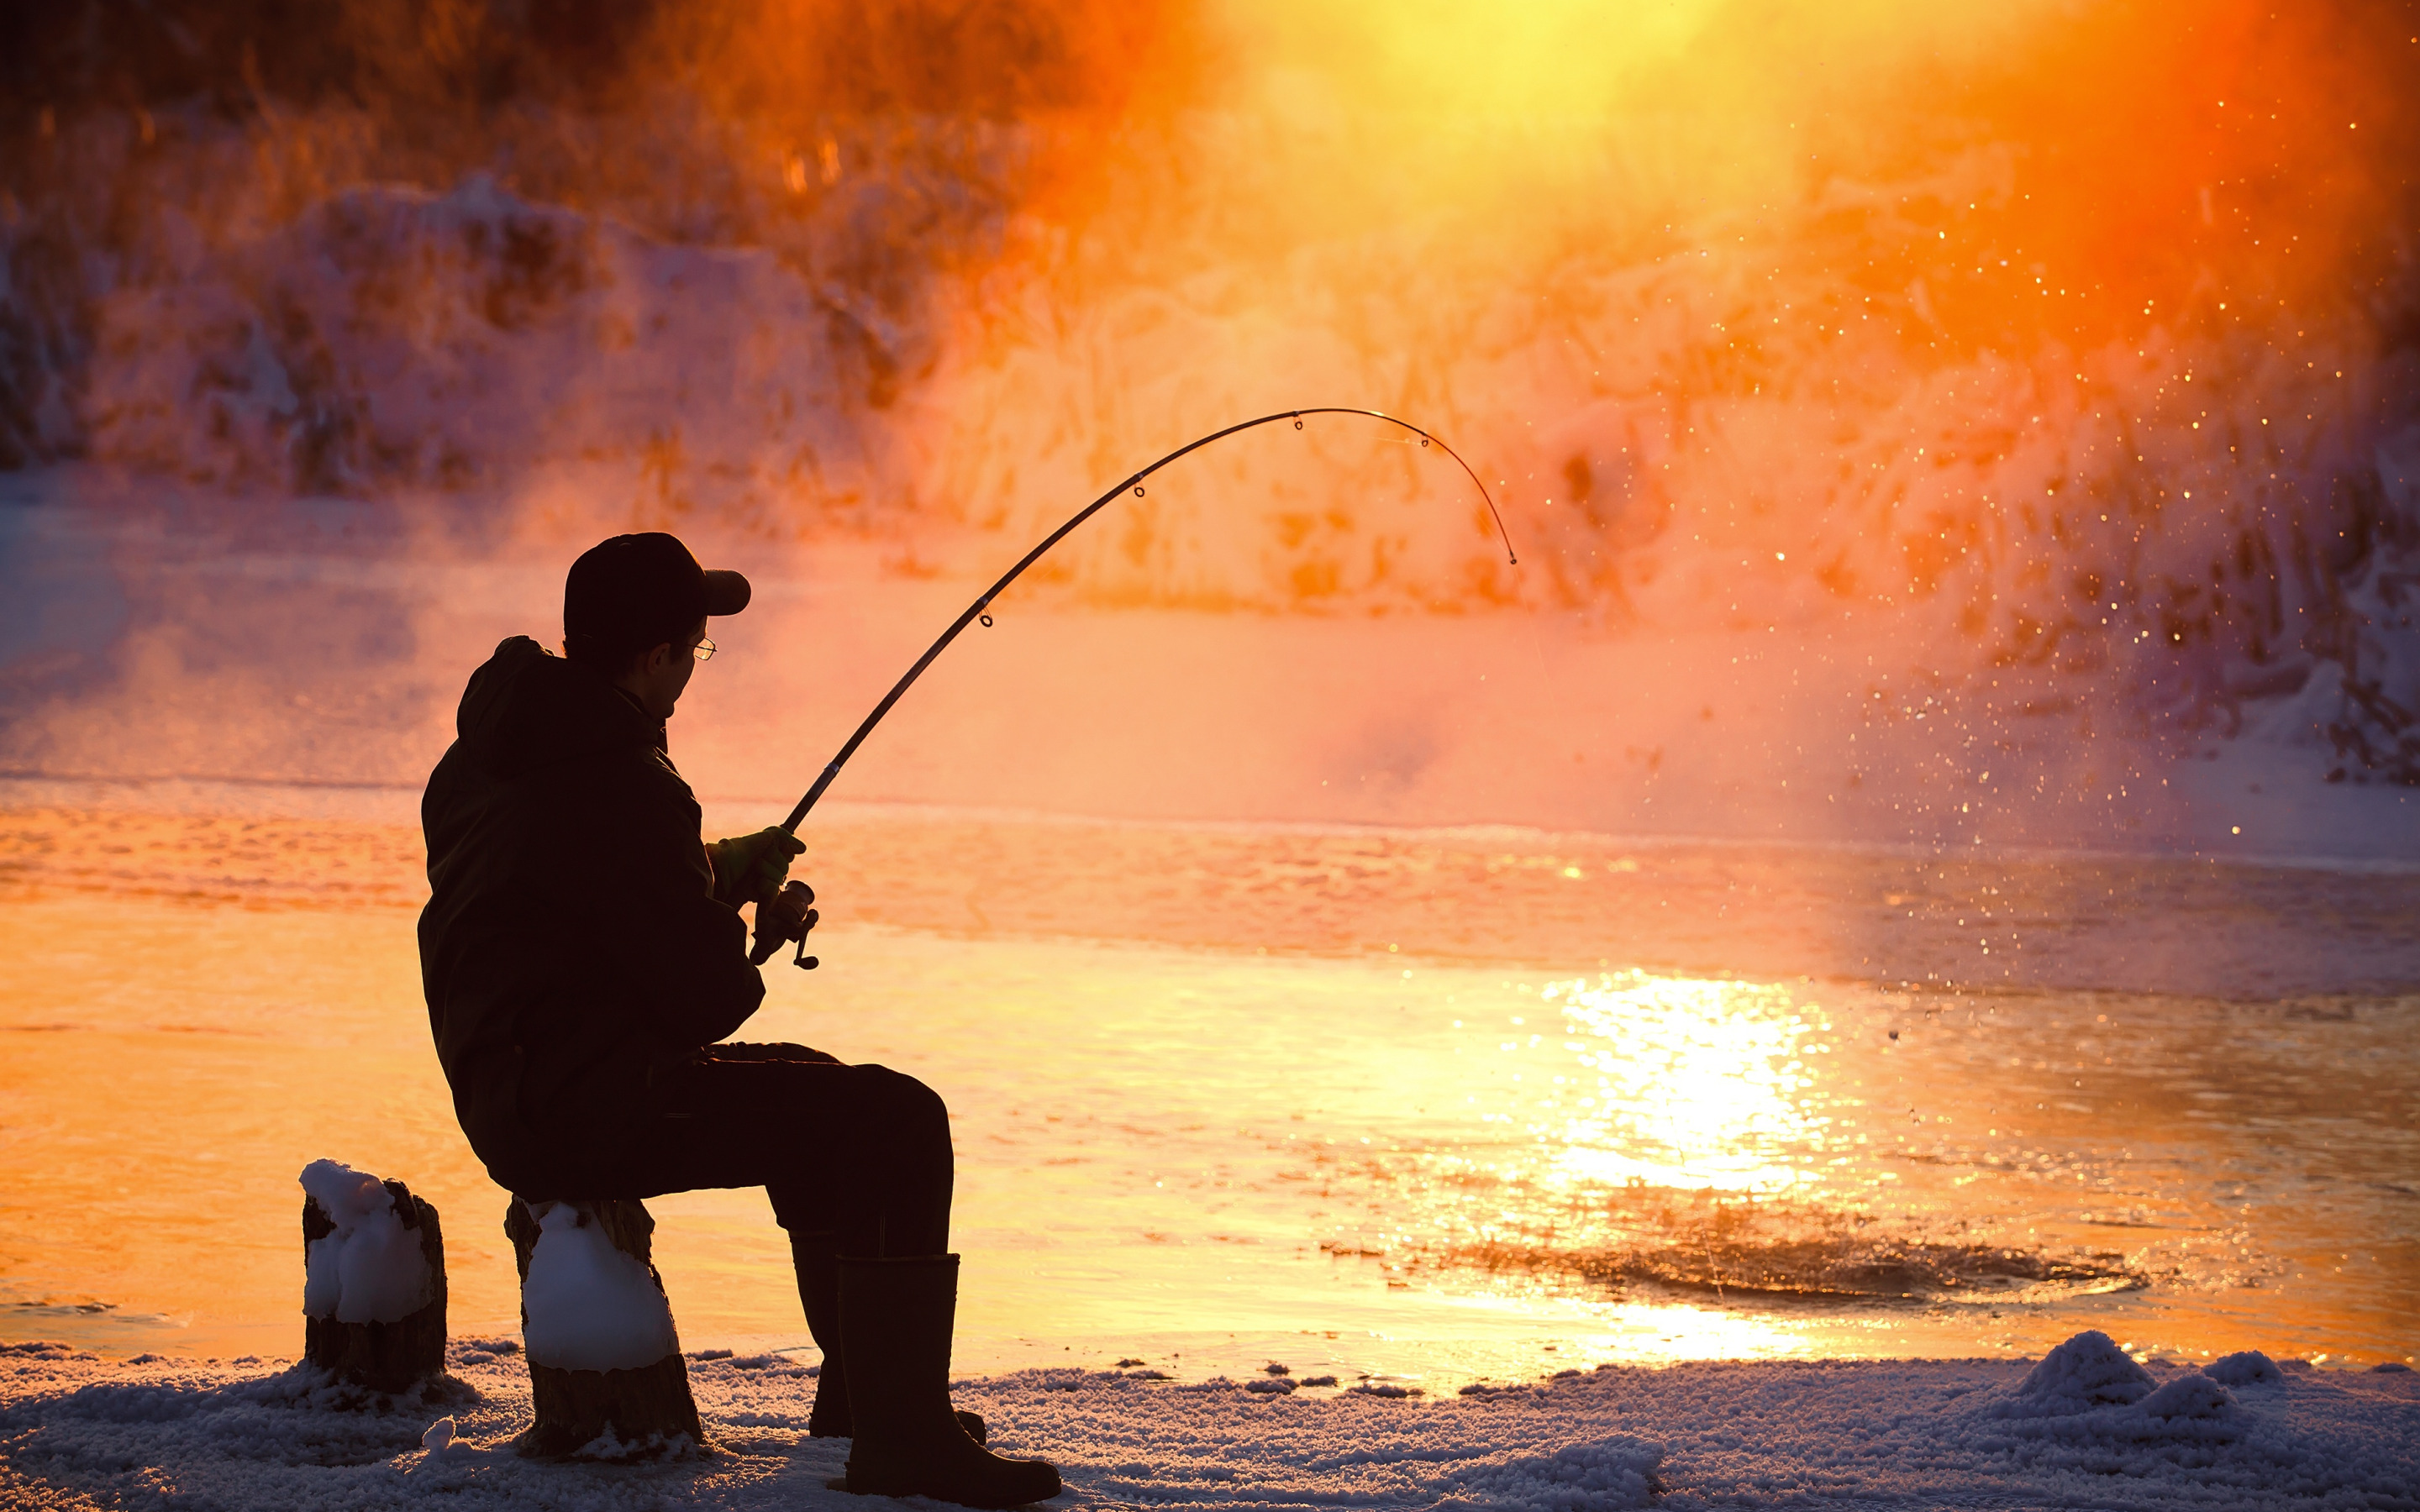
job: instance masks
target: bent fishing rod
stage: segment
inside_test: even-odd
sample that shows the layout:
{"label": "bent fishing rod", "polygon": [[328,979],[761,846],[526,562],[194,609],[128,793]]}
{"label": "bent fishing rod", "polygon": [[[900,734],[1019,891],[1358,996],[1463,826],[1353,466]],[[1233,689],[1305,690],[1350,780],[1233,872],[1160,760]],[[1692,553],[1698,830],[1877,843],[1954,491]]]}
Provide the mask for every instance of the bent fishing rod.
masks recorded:
{"label": "bent fishing rod", "polygon": [[[1377,410],[1349,407],[1320,407],[1272,413],[1229,425],[1168,453],[1109,488],[1036,545],[970,605],[924,652],[858,727],[778,827],[793,834],[866,738],[927,668],[972,622],[991,625],[990,607],[1028,568],[1090,518],[1130,490],[1135,498],[1145,495],[1144,480],[1190,454],[1236,434],[1288,419],[1301,431],[1306,416],[1334,414],[1368,417],[1413,433],[1423,448],[1435,447],[1452,459],[1472,481],[1494,521],[1512,566],[1519,563],[1497,508],[1480,476],[1451,447],[1421,427]],[[768,916],[768,903],[759,903],[750,960],[761,966],[791,937]],[[800,931],[795,965],[811,970],[818,964],[817,958],[804,954],[805,934]]]}

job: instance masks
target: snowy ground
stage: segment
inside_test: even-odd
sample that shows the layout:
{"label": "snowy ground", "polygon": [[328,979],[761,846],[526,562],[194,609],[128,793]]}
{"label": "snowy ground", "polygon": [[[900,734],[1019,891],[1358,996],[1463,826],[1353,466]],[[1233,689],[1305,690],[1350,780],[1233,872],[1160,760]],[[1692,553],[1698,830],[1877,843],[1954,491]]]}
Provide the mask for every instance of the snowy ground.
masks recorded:
{"label": "snowy ground", "polygon": [[[1655,1369],[1611,1367],[1439,1400],[1379,1383],[1314,1385],[1274,1375],[1182,1384],[1123,1372],[1032,1371],[957,1383],[957,1401],[984,1412],[1002,1451],[1052,1458],[1068,1481],[1055,1506],[1494,1508],[1595,1512],[1632,1507],[2420,1507],[2420,1378],[2401,1366],[2354,1374],[2238,1355],[2201,1370],[2137,1366],[2102,1335],[2084,1333],[2040,1362],[1703,1363]],[[860,1506],[823,1484],[843,1468],[846,1443],[805,1438],[813,1371],[783,1357],[690,1359],[691,1380],[717,1452],[670,1463],[549,1465],[520,1459],[508,1443],[528,1415],[526,1372],[509,1342],[456,1342],[452,1389],[353,1411],[304,1368],[260,1361],[108,1360],[53,1345],[0,1349],[0,1501],[15,1505],[362,1509],[425,1502],[454,1507]]]}

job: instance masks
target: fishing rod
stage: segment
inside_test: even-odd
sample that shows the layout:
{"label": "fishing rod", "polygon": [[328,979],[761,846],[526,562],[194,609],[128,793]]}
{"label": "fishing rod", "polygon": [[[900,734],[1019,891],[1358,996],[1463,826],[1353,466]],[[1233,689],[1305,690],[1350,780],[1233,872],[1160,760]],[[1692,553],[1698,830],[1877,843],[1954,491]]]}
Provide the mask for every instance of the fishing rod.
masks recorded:
{"label": "fishing rod", "polygon": [[[1173,450],[1115,485],[1038,543],[969,606],[924,652],[858,727],[778,827],[793,834],[862,743],[924,671],[974,621],[991,626],[990,606],[1025,570],[1087,520],[1131,489],[1135,497],[1144,496],[1143,480],[1193,452],[1244,431],[1288,419],[1301,431],[1306,416],[1327,414],[1357,415],[1377,420],[1417,435],[1423,449],[1433,446],[1455,461],[1477,487],[1504,545],[1510,565],[1519,564],[1499,512],[1478,474],[1452,448],[1421,427],[1377,410],[1349,407],[1320,407],[1272,413],[1232,424]],[[768,903],[759,903],[750,960],[761,966],[789,939],[779,924],[768,918]],[[799,934],[796,964],[804,969],[815,968],[817,958],[804,954],[804,933]],[[802,883],[788,886],[805,890]]]}

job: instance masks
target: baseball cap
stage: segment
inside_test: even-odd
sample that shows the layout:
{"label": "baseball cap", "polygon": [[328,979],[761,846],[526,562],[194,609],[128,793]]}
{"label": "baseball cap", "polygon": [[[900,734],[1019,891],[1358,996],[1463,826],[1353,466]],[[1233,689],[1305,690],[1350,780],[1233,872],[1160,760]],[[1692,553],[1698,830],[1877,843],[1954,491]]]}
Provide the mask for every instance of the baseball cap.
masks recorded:
{"label": "baseball cap", "polygon": [[734,614],[744,609],[752,595],[748,580],[737,571],[703,569],[682,542],[667,532],[618,534],[587,550],[572,564],[566,582],[564,622],[566,649],[575,661],[607,661],[648,651],[656,645],[681,640],[703,618]]}

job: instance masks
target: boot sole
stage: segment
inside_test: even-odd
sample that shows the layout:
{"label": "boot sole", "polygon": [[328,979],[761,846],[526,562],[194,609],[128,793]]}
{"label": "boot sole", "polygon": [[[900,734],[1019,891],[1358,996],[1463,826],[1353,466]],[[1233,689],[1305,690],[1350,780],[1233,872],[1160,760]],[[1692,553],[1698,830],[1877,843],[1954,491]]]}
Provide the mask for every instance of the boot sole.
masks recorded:
{"label": "boot sole", "polygon": [[1053,1471],[1049,1489],[1013,1499],[1001,1495],[972,1497],[950,1494],[948,1489],[919,1483],[911,1477],[877,1482],[869,1477],[847,1475],[827,1482],[827,1486],[852,1494],[899,1498],[917,1496],[991,1512],[1000,1512],[1046,1501],[1060,1494],[1064,1489],[1063,1482]]}

